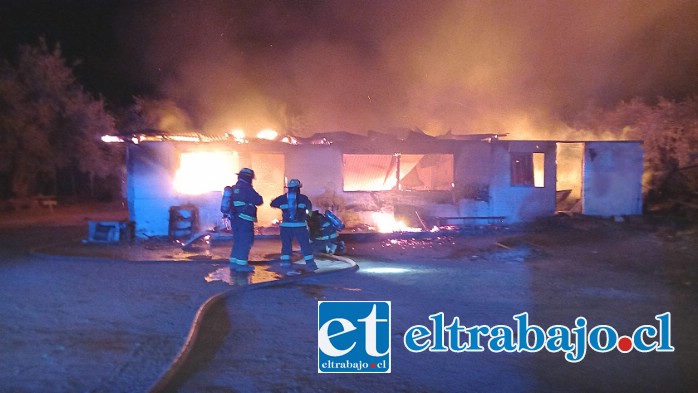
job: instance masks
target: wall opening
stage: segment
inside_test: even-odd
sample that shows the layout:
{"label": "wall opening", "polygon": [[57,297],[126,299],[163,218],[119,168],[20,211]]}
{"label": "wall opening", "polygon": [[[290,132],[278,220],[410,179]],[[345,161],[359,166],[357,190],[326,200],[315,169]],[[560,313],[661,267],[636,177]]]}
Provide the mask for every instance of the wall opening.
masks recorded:
{"label": "wall opening", "polygon": [[454,157],[450,154],[404,154],[400,156],[399,166],[400,172],[399,186],[401,190],[416,191],[432,191],[441,190],[448,191],[452,189],[454,180]]}
{"label": "wall opening", "polygon": [[544,167],[545,161],[545,153],[533,153],[532,158],[534,182],[534,187],[540,188],[545,187],[545,181],[544,183],[545,175]]}
{"label": "wall opening", "polygon": [[559,142],[557,145],[557,155],[556,157],[557,165],[556,180],[557,178],[556,191],[556,211],[567,211],[582,212],[583,171],[584,151],[584,143],[569,143]]}
{"label": "wall opening", "polygon": [[385,191],[394,189],[397,184],[397,155],[361,154],[345,154],[343,157],[343,165],[344,191]]}
{"label": "wall opening", "polygon": [[179,165],[174,177],[173,186],[176,192],[187,195],[200,195],[208,192],[217,191],[222,191],[225,186],[234,183],[235,174],[239,168],[239,158],[237,152],[227,151],[197,151],[181,153],[179,159]]}
{"label": "wall opening", "polygon": [[454,157],[450,154],[344,154],[343,158],[343,191],[387,191],[391,190],[418,191],[451,190],[454,180]]}
{"label": "wall opening", "polygon": [[511,186],[533,186],[533,162],[531,153],[510,152],[511,168]]}
{"label": "wall opening", "polygon": [[544,169],[545,157],[545,153],[510,152],[511,166],[511,186],[524,186],[541,188],[545,186],[544,180],[545,174]]}

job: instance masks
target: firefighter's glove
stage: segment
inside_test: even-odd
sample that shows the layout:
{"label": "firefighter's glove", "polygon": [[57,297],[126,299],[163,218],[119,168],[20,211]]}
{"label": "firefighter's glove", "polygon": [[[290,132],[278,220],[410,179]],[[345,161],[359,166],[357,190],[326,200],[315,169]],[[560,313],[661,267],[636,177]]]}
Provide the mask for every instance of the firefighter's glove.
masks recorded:
{"label": "firefighter's glove", "polygon": [[232,228],[231,222],[229,217],[227,216],[223,216],[222,221],[222,225],[224,226],[226,230],[230,231]]}

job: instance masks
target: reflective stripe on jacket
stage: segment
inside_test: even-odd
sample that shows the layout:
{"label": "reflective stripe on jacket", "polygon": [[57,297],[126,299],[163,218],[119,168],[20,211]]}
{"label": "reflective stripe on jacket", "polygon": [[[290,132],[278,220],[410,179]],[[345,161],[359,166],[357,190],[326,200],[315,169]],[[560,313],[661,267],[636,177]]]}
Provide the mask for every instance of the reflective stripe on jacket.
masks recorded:
{"label": "reflective stripe on jacket", "polygon": [[296,208],[294,211],[289,203],[289,199],[287,194],[280,195],[272,201],[270,205],[275,208],[278,208],[282,210],[282,222],[280,225],[283,227],[306,227],[306,220],[308,211],[312,210],[312,203],[306,195],[298,193],[296,196]]}
{"label": "reflective stripe on jacket", "polygon": [[257,207],[263,203],[263,197],[253,188],[251,184],[241,179],[232,187],[231,205],[232,207],[232,216],[248,221],[255,222],[257,221]]}

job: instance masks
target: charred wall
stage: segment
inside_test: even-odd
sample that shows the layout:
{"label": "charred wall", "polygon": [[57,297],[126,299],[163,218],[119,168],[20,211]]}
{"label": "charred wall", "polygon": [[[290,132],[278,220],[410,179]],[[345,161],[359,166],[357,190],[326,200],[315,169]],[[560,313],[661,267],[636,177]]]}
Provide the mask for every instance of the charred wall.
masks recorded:
{"label": "charred wall", "polygon": [[[244,166],[253,168],[257,174],[255,186],[265,200],[265,205],[259,209],[259,225],[267,226],[280,217],[279,211],[268,206],[272,198],[284,192],[285,182],[294,177],[303,182],[303,192],[309,196],[316,210],[332,209],[349,225],[373,225],[373,213],[380,212],[391,214],[415,227],[438,217],[503,217],[504,222],[520,222],[554,214],[556,203],[556,141],[484,141],[428,140],[423,143],[395,144],[313,144],[291,145],[280,143],[238,143],[146,142],[128,146],[128,197],[131,220],[135,221],[137,236],[167,235],[169,207],[191,204],[199,208],[200,228],[208,228],[220,222],[220,199],[223,186],[193,196],[175,190],[173,183],[184,153],[222,151],[234,154],[234,160],[222,167],[204,167],[201,173],[222,175],[225,185],[236,182],[235,171]],[[584,181],[584,208],[586,214],[602,215],[637,214],[641,209],[640,178],[642,174],[642,152],[640,143],[604,142],[588,142],[585,148]],[[394,159],[434,155],[452,157],[438,165],[452,174],[452,183],[433,190],[423,190],[401,187],[398,171],[396,183],[377,191],[345,191],[346,154],[355,154],[353,167],[361,169],[355,158],[363,154],[383,155],[389,164]],[[389,177],[396,173],[387,163]],[[442,167],[444,162],[451,162],[452,168]]]}

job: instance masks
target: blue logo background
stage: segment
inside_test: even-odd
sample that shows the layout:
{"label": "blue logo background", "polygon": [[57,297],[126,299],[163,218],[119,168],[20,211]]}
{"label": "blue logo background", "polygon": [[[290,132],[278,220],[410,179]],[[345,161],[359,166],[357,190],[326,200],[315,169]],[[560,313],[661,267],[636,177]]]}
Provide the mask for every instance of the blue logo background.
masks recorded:
{"label": "blue logo background", "polygon": [[318,373],[389,373],[391,368],[390,360],[391,318],[391,305],[389,301],[320,301],[318,305]]}

